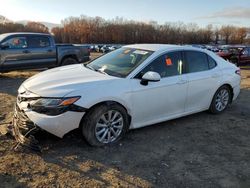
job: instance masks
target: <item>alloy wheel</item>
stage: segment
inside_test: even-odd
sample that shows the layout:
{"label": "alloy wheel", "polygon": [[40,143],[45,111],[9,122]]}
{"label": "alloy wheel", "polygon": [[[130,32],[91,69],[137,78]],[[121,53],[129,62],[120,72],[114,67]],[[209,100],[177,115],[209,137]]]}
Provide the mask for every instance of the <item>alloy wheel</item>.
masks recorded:
{"label": "alloy wheel", "polygon": [[226,89],[221,89],[218,93],[216,97],[215,106],[216,110],[220,111],[220,112],[224,110],[227,106],[229,101],[229,91]]}
{"label": "alloy wheel", "polygon": [[100,116],[99,120],[97,122],[95,129],[95,135],[98,141],[105,144],[113,142],[119,137],[122,132],[124,123],[124,121],[123,117],[119,111],[115,110],[109,110]]}

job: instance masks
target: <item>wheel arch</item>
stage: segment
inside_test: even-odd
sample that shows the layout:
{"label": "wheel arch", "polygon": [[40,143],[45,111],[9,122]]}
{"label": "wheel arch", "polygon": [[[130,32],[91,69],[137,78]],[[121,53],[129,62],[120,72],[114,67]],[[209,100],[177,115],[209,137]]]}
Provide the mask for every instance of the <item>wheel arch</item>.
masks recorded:
{"label": "wheel arch", "polygon": [[66,55],[62,57],[60,61],[60,65],[62,65],[63,61],[68,58],[70,58],[75,59],[78,63],[78,59],[76,55],[72,54],[68,55]]}
{"label": "wheel arch", "polygon": [[222,83],[224,84],[220,85],[214,94],[215,96],[215,94],[221,87],[225,86],[229,88],[231,95],[230,102],[231,104],[234,96],[233,88],[231,84],[229,83]]}
{"label": "wheel arch", "polygon": [[114,104],[116,104],[124,108],[127,113],[129,121],[129,126],[132,120],[132,117],[129,111],[125,105],[124,105],[119,102],[112,100],[107,100],[105,101],[99,102],[91,106],[91,107],[87,109],[80,122],[79,127],[81,127],[82,123],[83,122],[85,117],[87,116],[90,111],[98,106],[103,105],[109,105],[107,106]]}

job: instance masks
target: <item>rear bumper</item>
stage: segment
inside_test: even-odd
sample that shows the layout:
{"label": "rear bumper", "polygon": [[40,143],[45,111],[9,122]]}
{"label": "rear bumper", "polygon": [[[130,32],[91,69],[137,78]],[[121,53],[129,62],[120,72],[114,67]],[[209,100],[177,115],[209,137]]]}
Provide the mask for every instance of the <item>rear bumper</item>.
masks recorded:
{"label": "rear bumper", "polygon": [[233,93],[234,93],[233,97],[233,101],[236,100],[239,95],[240,91],[240,85],[236,86],[233,88]]}

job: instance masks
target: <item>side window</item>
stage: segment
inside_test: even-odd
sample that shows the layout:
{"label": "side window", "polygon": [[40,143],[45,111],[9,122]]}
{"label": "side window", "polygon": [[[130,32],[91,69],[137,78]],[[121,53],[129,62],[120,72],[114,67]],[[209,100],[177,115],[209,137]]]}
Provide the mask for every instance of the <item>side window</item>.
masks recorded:
{"label": "side window", "polygon": [[32,48],[41,48],[50,46],[50,42],[48,37],[45,37],[36,36],[32,37],[29,37],[28,42],[29,47]]}
{"label": "side window", "polygon": [[12,38],[11,38],[4,42],[3,45],[9,46],[7,47],[10,49],[20,49],[27,48],[27,42],[26,37],[14,37]]}
{"label": "side window", "polygon": [[217,66],[217,64],[215,60],[211,57],[208,55],[207,54],[209,66],[209,69],[212,69]]}
{"label": "side window", "polygon": [[162,78],[172,76],[179,75],[183,73],[183,65],[182,61],[181,54],[180,52],[171,52],[161,56],[156,59],[141,71],[141,73],[137,76],[135,77],[140,78],[144,75],[142,74],[144,74],[149,71],[153,71],[159,73]]}
{"label": "side window", "polygon": [[187,66],[187,70],[189,73],[196,72],[205,71],[209,69],[208,61],[207,56],[205,53],[196,51],[187,51],[186,50],[185,55]]}

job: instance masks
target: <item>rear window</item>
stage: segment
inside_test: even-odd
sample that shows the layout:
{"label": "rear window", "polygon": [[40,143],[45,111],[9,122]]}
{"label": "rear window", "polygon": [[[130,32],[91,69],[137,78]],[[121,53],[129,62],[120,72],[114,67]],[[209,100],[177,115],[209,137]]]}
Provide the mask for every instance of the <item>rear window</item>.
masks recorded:
{"label": "rear window", "polygon": [[185,51],[185,56],[187,67],[189,73],[198,72],[209,70],[209,68],[207,56],[205,53],[196,51]]}
{"label": "rear window", "polygon": [[48,37],[38,36],[31,36],[33,37],[29,37],[28,40],[28,46],[31,48],[41,48],[50,46],[50,42]]}
{"label": "rear window", "polygon": [[211,69],[215,67],[216,67],[217,63],[216,62],[213,58],[208,55],[207,54],[209,66],[209,69]]}

